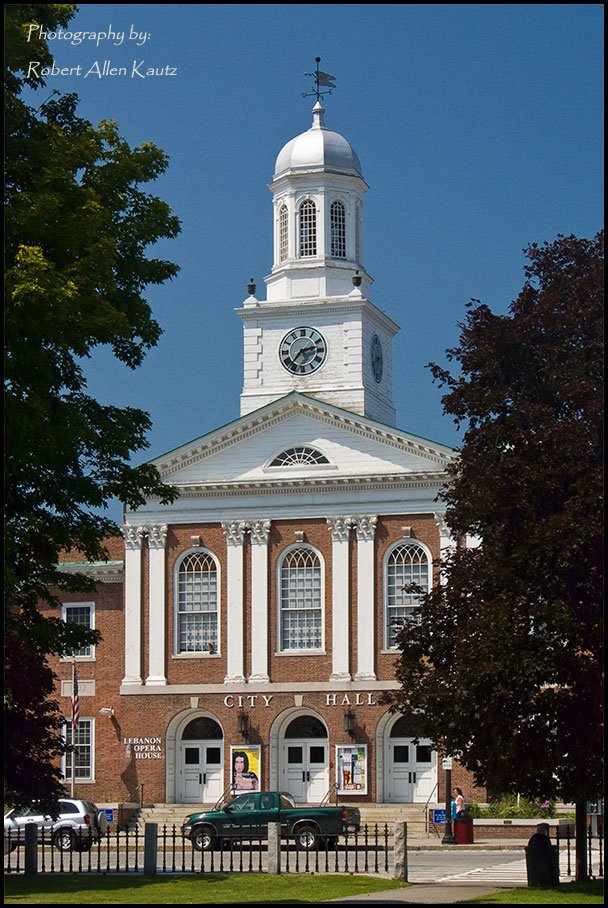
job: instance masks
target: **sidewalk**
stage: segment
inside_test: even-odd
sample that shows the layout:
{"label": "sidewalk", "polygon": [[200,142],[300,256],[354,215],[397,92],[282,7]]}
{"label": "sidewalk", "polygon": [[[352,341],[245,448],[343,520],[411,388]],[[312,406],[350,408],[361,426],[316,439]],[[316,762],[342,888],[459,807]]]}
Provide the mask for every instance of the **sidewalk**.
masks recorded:
{"label": "sidewalk", "polygon": [[370,905],[393,904],[450,904],[481,897],[495,892],[501,889],[510,889],[517,888],[510,884],[494,883],[490,884],[482,883],[446,883],[442,884],[432,883],[418,883],[405,888],[344,898],[334,899],[323,903],[365,903]]}

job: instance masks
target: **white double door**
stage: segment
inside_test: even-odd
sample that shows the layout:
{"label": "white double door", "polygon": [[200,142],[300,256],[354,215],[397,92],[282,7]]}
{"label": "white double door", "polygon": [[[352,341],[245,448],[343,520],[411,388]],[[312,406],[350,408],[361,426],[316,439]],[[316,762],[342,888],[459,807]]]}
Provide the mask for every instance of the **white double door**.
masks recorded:
{"label": "white double door", "polygon": [[308,741],[302,740],[288,739],[282,744],[281,779],[281,789],[289,792],[297,803],[319,803],[327,792],[329,785],[328,744],[321,740]]}
{"label": "white double door", "polygon": [[391,738],[388,743],[387,764],[387,773],[388,783],[386,795],[387,801],[393,803],[424,803],[431,797],[437,778],[437,753],[432,748],[429,740],[421,739],[416,744],[412,738]]}
{"label": "white double door", "polygon": [[223,791],[223,745],[221,741],[214,740],[209,742],[197,742],[193,741],[181,742],[179,746],[178,802],[207,804],[214,803],[219,799]]}

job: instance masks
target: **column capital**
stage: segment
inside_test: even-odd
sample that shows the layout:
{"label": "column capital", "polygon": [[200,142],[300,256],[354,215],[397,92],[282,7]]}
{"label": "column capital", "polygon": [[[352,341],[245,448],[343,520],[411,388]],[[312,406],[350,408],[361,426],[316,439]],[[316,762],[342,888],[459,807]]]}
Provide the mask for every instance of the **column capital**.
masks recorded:
{"label": "column capital", "polygon": [[222,522],[221,525],[222,529],[226,537],[228,545],[236,546],[244,544],[244,536],[248,526],[247,522],[237,520]]}
{"label": "column capital", "polygon": [[350,537],[350,530],[352,525],[353,519],[351,516],[345,516],[341,517],[330,517],[326,518],[328,524],[330,528],[331,536],[333,541],[342,542],[348,541]]}
{"label": "column capital", "polygon": [[249,524],[250,535],[252,544],[267,545],[271,526],[271,520],[258,520],[260,521],[255,521]]}
{"label": "column capital", "polygon": [[354,517],[354,523],[356,530],[357,540],[366,541],[373,540],[375,535],[376,527],[378,518],[377,515],[358,515]]}
{"label": "column capital", "polygon": [[148,527],[147,528],[149,548],[160,549],[164,548],[168,532],[168,525],[153,525]]}
{"label": "column capital", "polygon": [[143,526],[136,527],[131,525],[126,525],[121,528],[121,532],[125,540],[125,548],[131,550],[141,549],[147,530],[147,528]]}
{"label": "column capital", "polygon": [[438,526],[441,537],[451,537],[451,533],[446,521],[445,514],[444,512],[433,512],[433,516]]}

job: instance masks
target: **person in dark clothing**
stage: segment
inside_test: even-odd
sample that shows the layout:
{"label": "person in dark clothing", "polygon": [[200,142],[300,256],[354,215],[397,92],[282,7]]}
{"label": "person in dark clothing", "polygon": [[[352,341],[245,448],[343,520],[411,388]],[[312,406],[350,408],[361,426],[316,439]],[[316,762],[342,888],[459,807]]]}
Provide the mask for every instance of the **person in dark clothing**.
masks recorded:
{"label": "person in dark clothing", "polygon": [[554,855],[549,832],[550,828],[548,823],[539,823],[536,828],[536,832],[530,837],[526,851],[527,862],[529,870],[529,885],[548,887],[556,884],[554,868]]}

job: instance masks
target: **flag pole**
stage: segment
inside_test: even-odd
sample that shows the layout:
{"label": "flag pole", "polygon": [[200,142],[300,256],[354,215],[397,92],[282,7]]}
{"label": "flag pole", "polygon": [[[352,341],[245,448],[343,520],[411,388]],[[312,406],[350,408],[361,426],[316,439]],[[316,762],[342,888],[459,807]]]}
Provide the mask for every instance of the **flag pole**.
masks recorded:
{"label": "flag pole", "polygon": [[71,717],[72,725],[72,742],[71,765],[71,797],[74,798],[75,792],[75,730],[74,719],[75,697],[75,657],[73,654],[72,661],[72,713]]}

